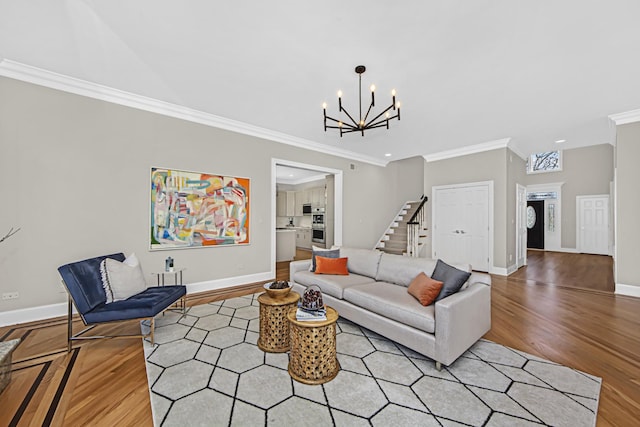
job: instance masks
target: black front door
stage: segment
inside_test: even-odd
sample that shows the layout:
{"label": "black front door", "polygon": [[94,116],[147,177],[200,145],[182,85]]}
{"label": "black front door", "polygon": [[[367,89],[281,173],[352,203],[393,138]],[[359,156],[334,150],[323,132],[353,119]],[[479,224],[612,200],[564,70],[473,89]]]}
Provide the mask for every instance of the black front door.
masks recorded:
{"label": "black front door", "polygon": [[535,201],[527,201],[527,248],[544,249],[544,200],[539,200]]}

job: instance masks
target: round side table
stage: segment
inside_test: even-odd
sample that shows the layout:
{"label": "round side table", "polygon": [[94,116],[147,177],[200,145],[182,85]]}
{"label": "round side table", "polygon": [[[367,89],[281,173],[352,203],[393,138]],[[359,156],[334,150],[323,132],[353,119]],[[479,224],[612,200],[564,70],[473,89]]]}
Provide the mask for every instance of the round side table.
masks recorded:
{"label": "round side table", "polygon": [[336,352],[336,322],[339,316],[336,310],[330,307],[326,307],[326,314],[327,320],[321,321],[296,321],[296,310],[291,310],[287,316],[290,323],[291,343],[291,349],[288,368],[289,373],[293,379],[306,384],[321,384],[330,381],[338,374],[340,368]]}
{"label": "round side table", "polygon": [[290,348],[290,344],[289,323],[286,316],[291,309],[295,308],[300,297],[296,292],[290,292],[283,297],[277,298],[273,298],[265,293],[259,295],[258,300],[260,307],[260,316],[259,320],[260,324],[258,346],[262,351],[276,353],[287,352]]}

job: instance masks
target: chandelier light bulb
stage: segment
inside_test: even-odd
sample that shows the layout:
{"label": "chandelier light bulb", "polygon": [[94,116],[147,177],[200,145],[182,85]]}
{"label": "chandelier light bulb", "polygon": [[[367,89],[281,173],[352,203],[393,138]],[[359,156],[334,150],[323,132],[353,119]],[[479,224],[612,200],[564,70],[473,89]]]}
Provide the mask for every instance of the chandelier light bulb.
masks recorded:
{"label": "chandelier light bulb", "polygon": [[399,109],[401,105],[401,103],[399,102],[396,103],[396,108],[398,108]]}
{"label": "chandelier light bulb", "polygon": [[339,121],[338,124],[339,127],[342,127],[343,125],[342,121]]}
{"label": "chandelier light bulb", "polygon": [[325,102],[323,102],[322,107],[324,109],[328,108],[327,107],[327,103]]}
{"label": "chandelier light bulb", "polygon": [[370,87],[371,92],[374,92],[376,88],[374,84],[373,83]]}
{"label": "chandelier light bulb", "polygon": [[396,90],[394,89],[393,88],[391,92],[392,96],[395,96],[396,94]]}
{"label": "chandelier light bulb", "polygon": [[387,112],[386,114],[385,112],[386,118],[388,118],[390,117],[390,114]]}
{"label": "chandelier light bulb", "polygon": [[341,90],[339,90],[337,94],[339,98],[341,98],[343,94]]}

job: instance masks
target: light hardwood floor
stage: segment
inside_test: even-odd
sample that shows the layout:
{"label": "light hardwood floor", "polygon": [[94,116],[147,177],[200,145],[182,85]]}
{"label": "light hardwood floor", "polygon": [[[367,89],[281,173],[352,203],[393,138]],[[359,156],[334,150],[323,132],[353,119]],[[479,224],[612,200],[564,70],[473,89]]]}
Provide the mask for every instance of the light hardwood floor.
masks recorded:
{"label": "light hardwood floor", "polygon": [[[603,382],[598,415],[598,426],[637,426],[640,414],[640,299],[617,296],[598,288],[611,274],[610,259],[585,255],[545,253],[541,255],[529,252],[530,265],[507,277],[493,276],[492,297],[492,328],[485,338],[602,377]],[[67,354],[65,350],[65,319],[57,320],[0,328],[0,340],[22,337],[24,342],[15,350],[12,381],[0,397],[0,425],[130,425],[141,426],[152,425],[150,405],[142,345],[138,339],[105,340],[89,342]],[[200,295],[189,300],[190,305],[259,291],[260,283],[237,288],[228,294]],[[137,322],[106,326],[121,333],[140,331]],[[277,263],[277,279],[288,279],[288,263]],[[605,262],[596,273],[592,268],[596,261]],[[309,257],[309,251],[298,251],[296,258]]]}

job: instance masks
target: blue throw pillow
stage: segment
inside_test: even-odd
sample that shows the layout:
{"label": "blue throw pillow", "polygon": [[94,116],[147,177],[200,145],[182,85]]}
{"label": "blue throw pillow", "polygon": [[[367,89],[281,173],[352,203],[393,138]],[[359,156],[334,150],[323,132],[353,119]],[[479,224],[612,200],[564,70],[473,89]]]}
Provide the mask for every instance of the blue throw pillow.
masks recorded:
{"label": "blue throw pillow", "polygon": [[329,258],[340,258],[340,249],[337,249],[333,250],[313,250],[312,253],[312,262],[310,271],[315,273],[316,267],[316,256],[319,256]]}
{"label": "blue throw pillow", "polygon": [[435,301],[438,301],[457,292],[468,279],[470,277],[471,273],[460,270],[443,262],[442,260],[438,259],[437,263],[431,278],[435,280],[443,282],[443,286]]}

